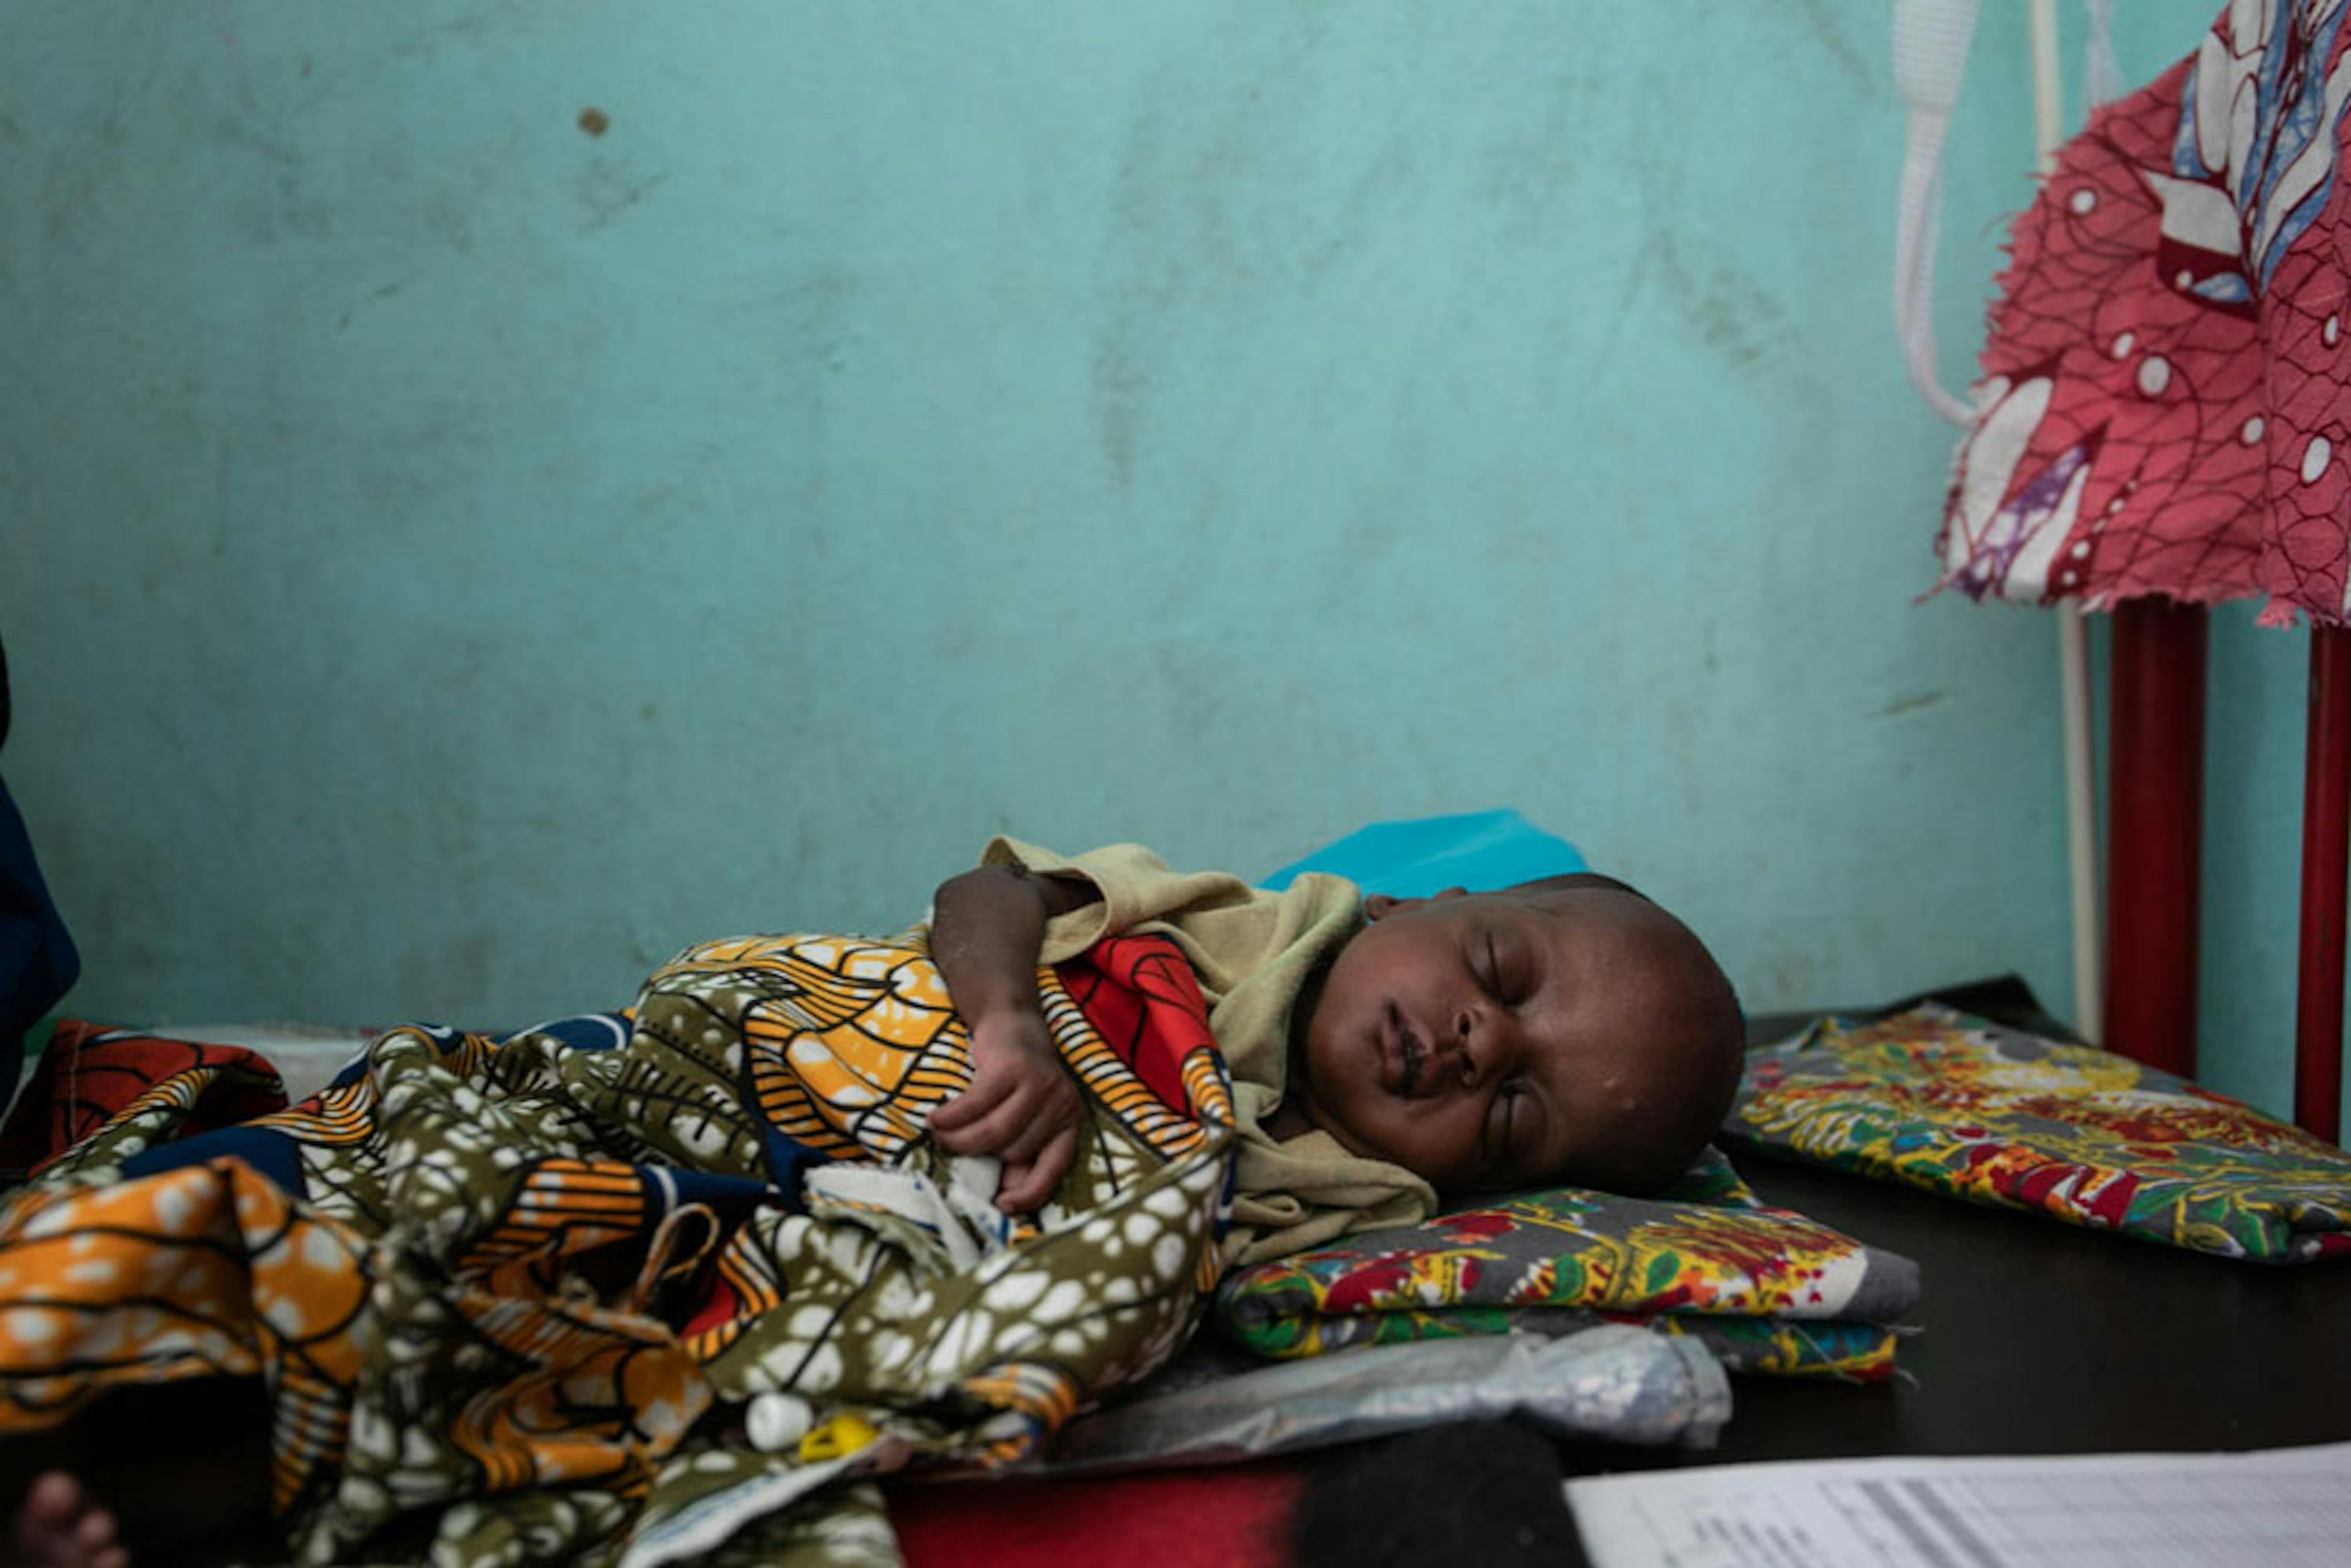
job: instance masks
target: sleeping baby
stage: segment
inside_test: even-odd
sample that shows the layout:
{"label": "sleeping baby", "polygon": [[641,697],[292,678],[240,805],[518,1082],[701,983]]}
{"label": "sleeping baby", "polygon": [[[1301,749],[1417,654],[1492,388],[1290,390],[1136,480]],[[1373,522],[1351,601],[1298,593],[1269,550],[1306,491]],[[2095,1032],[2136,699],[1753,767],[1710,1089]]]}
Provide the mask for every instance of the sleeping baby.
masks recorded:
{"label": "sleeping baby", "polygon": [[1734,991],[1705,947],[1678,920],[1620,882],[1580,873],[1476,895],[1455,888],[1421,900],[1369,895],[1340,878],[1310,873],[1276,894],[1224,874],[1178,874],[1144,848],[1120,844],[1071,859],[1009,839],[996,840],[976,868],[942,885],[935,902],[931,952],[973,1039],[974,1086],[931,1115],[932,1135],[956,1153],[996,1153],[1005,1163],[999,1206],[1022,1212],[1045,1200],[1068,1166],[1077,1135],[1078,1086],[1062,1069],[1041,1020],[1035,974],[1116,933],[1153,931],[1175,941],[1198,978],[1232,1074],[1242,1135],[1237,1160],[1236,1261],[1249,1263],[1317,1244],[1346,1230],[1412,1223],[1429,1215],[1439,1194],[1571,1183],[1638,1196],[1680,1175],[1719,1124],[1739,1084],[1744,1031]]}
{"label": "sleeping baby", "polygon": [[[926,946],[831,936],[740,938],[693,947],[649,981],[633,1013],[562,1021],[497,1040],[419,1026],[387,1031],[337,1084],[305,1104],[196,1137],[172,1138],[165,1123],[200,1092],[150,1092],[0,1213],[0,1428],[34,1437],[0,1449],[0,1488],[22,1497],[0,1563],[122,1564],[133,1496],[68,1458],[78,1439],[107,1452],[135,1409],[103,1395],[143,1380],[204,1399],[218,1455],[236,1454],[308,1560],[322,1560],[438,1510],[436,1560],[475,1561],[514,1521],[474,1505],[502,1499],[567,1555],[604,1552],[632,1509],[660,1520],[738,1466],[747,1496],[843,1444],[939,1442],[935,1452],[1018,1454],[1079,1405],[1172,1354],[1215,1273],[1366,1228],[1417,1222],[1446,1195],[1567,1182],[1637,1195],[1683,1172],[1718,1125],[1738,1084],[1743,1030],[1731,987],[1683,925],[1621,883],[1583,873],[1489,892],[1395,900],[1315,873],[1276,894],[1220,873],[1182,874],[1133,844],[1068,858],[1003,838],[936,893]],[[1185,1004],[1227,1061],[1234,1135],[1185,1155],[1128,1133],[1070,1070],[1039,976],[1090,953],[1173,947],[1198,984]],[[205,1488],[225,1517],[263,1511],[259,1493]],[[976,1255],[950,1256],[974,1217],[1000,1232]],[[269,1425],[236,1439],[224,1417],[241,1400]],[[1231,1148],[1229,1229],[1211,1235]],[[299,1354],[304,1372],[259,1384],[252,1375]]]}

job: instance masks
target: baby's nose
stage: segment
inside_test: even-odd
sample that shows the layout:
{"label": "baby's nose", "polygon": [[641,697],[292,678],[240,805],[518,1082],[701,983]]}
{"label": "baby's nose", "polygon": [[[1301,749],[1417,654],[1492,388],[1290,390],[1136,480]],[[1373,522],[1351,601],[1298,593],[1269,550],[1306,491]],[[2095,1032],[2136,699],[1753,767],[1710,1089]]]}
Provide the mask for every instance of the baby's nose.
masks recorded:
{"label": "baby's nose", "polygon": [[1455,1065],[1463,1088],[1476,1088],[1484,1070],[1481,1054],[1487,1047],[1480,1041],[1484,1031],[1480,1020],[1472,1009],[1464,1008],[1455,1016],[1454,1042],[1457,1048]]}

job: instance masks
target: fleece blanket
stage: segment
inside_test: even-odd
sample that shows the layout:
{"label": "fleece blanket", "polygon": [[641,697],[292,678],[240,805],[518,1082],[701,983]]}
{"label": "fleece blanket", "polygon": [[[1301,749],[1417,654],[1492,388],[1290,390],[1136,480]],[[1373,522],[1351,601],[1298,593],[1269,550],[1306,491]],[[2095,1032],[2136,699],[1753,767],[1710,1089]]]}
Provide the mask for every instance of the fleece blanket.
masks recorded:
{"label": "fleece blanket", "polygon": [[1218,1289],[1216,1321],[1222,1332],[1259,1354],[1283,1358],[1319,1355],[1353,1346],[1500,1333],[1575,1334],[1604,1322],[1633,1323],[1703,1344],[1730,1371],[1878,1381],[1892,1375],[1898,1337],[1895,1323],[1919,1298],[1917,1266],[1791,1211],[1765,1208],[1719,1153],[1712,1149],[1658,1199],[1632,1199],[1573,1186],[1541,1190],[1458,1207],[1417,1226],[1358,1233],[1321,1248],[1232,1273]]}
{"label": "fleece blanket", "polygon": [[270,1402],[274,1506],[300,1561],[426,1557],[437,1564],[892,1562],[897,1554],[872,1477],[920,1458],[998,1467],[1029,1456],[1084,1401],[1155,1368],[1183,1342],[1213,1281],[1230,1159],[1230,1092],[1196,983],[1169,943],[1126,936],[1040,977],[1049,1025],[1067,1063],[1088,1087],[1081,1155],[1050,1205],[1017,1222],[994,1210],[995,1161],[949,1157],[925,1135],[927,1113],[969,1082],[968,1041],[921,942],[778,936],[694,947],[651,979],[632,1012],[563,1020],[496,1040],[418,1025],[390,1030],[328,1089],[298,1105],[188,1139],[176,1135],[219,1080],[219,1062],[160,1077],[0,1211],[0,1433],[30,1434],[72,1416],[114,1384],[222,1375],[261,1378]]}
{"label": "fleece blanket", "polygon": [[1871,1023],[1825,1019],[1782,1044],[1750,1054],[1740,1095],[1722,1134],[1732,1145],[2217,1256],[2283,1265],[2351,1256],[2351,1155],[2241,1103],[2116,1054],[2054,1041],[1929,1003]]}

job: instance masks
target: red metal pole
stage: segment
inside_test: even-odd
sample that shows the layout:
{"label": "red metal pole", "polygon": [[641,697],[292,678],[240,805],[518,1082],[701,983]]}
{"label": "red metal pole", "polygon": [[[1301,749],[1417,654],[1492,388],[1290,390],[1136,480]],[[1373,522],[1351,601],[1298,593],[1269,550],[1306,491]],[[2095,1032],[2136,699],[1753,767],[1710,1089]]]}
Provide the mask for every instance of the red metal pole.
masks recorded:
{"label": "red metal pole", "polygon": [[2332,1143],[2340,1139],[2346,894],[2346,852],[2351,850],[2351,630],[2321,626],[2313,635],[2306,738],[2294,1118],[2302,1128]]}
{"label": "red metal pole", "polygon": [[2165,1071],[2192,1076],[2195,1067],[2201,815],[2206,700],[2207,615],[2202,609],[2156,596],[2124,602],[2113,613],[2110,693],[2108,856],[2108,973],[2102,1046]]}

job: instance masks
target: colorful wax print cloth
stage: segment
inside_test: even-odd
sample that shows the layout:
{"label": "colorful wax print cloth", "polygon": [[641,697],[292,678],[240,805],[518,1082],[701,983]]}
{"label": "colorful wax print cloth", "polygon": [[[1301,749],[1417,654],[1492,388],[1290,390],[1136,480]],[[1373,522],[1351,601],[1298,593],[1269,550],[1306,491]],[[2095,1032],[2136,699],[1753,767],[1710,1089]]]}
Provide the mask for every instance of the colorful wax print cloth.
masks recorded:
{"label": "colorful wax print cloth", "polygon": [[500,1040],[419,1026],[390,1030],[337,1082],[302,1104],[189,1140],[172,1139],[179,1082],[159,1081],[0,1211],[0,1432],[37,1433],[123,1381],[258,1375],[271,1398],[274,1500],[298,1559],[621,1563],[888,1561],[872,1474],[919,1458],[995,1466],[1027,1457],[1082,1403],[1158,1365],[1186,1336],[1215,1275],[1233,1130],[1229,1090],[1191,973],[1164,939],[1121,937],[1040,978],[1049,1028],[1086,1091],[1079,1159],[1045,1209],[1016,1222],[993,1208],[997,1162],[947,1156],[925,1134],[927,1114],[970,1081],[967,1037],[919,942],[809,936],[746,938],[693,948],[650,980],[632,1013],[568,1019]]}
{"label": "colorful wax print cloth", "polygon": [[2263,621],[2342,622],[2350,611],[2351,470],[2351,196],[2338,172],[2351,94],[2351,0],[2235,0],[2193,54],[2144,89],[2095,110],[2084,132],[2062,149],[2034,205],[2017,224],[1975,392],[1976,423],[1959,452],[1939,538],[1943,585],[2031,603],[2071,597],[2094,609],[2149,592],[2200,603],[2267,594]]}
{"label": "colorful wax print cloth", "polygon": [[18,1180],[95,1133],[111,1118],[163,1083],[170,1087],[148,1098],[143,1113],[172,1136],[188,1136],[285,1108],[288,1101],[277,1071],[266,1058],[248,1049],[181,1040],[62,1019],[0,1128],[0,1181]]}
{"label": "colorful wax print cloth", "polygon": [[1358,1233],[1332,1245],[1232,1273],[1217,1290],[1216,1323],[1248,1348],[1274,1358],[1315,1355],[1353,1346],[1485,1333],[1573,1333],[1602,1322],[1626,1322],[1698,1340],[1731,1371],[1877,1380],[1890,1375],[1896,1348],[1894,1322],[1917,1301],[1917,1265],[1792,1212],[1763,1207],[1716,1152],[1661,1199],[1632,1199],[1567,1186],[1457,1208],[1416,1226]]}
{"label": "colorful wax print cloth", "polygon": [[1729,1143],[2220,1256],[2283,1264],[2351,1255],[2351,1155],[2239,1103],[2117,1055],[2041,1039],[1929,1004],[1874,1023],[1822,1020],[1791,1041],[1750,1054],[1741,1091],[1722,1134]]}

